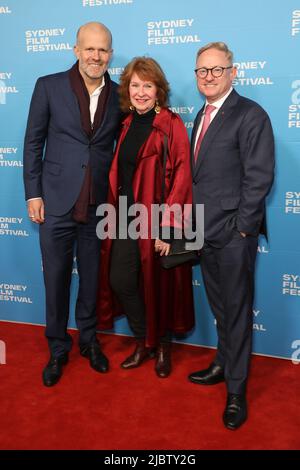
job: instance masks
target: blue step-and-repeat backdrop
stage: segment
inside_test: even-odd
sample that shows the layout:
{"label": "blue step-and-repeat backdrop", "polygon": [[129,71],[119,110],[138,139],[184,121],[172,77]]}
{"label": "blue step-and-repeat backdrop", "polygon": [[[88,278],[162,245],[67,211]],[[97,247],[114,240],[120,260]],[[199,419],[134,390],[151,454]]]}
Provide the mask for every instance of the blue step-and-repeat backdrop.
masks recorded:
{"label": "blue step-and-repeat backdrop", "polygon": [[[215,0],[211,2],[200,0],[0,0],[0,251],[0,320],[40,324],[45,322],[43,279],[37,228],[28,220],[24,198],[22,179],[22,161],[23,139],[30,99],[36,79],[40,76],[68,69],[75,61],[72,49],[78,26],[89,21],[101,21],[109,27],[113,34],[114,55],[110,68],[111,77],[117,81],[125,64],[135,55],[151,55],[161,64],[171,85],[171,106],[183,119],[190,133],[196,113],[203,102],[197,91],[194,73],[196,51],[209,41],[225,41],[234,52],[238,74],[235,85],[237,91],[261,104],[271,116],[276,139],[276,181],[267,202],[269,244],[262,238],[259,244],[256,278],[256,294],[254,310],[254,352],[285,358],[300,359],[300,86],[300,0],[253,0],[246,2],[239,0]],[[197,320],[196,329],[184,339],[187,343],[211,346],[216,344],[215,324],[207,303],[199,268],[194,269],[194,289]],[[74,327],[74,308],[77,286],[76,260],[74,260],[70,326]],[[125,318],[117,320],[115,332],[130,334]]]}

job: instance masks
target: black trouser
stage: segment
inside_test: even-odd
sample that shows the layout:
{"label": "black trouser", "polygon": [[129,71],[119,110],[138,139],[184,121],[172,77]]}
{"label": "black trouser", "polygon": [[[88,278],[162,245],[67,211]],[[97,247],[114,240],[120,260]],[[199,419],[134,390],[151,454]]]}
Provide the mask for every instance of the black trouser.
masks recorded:
{"label": "black trouser", "polygon": [[217,354],[214,362],[223,367],[228,391],[230,393],[244,393],[246,389],[247,378],[252,345],[252,331],[254,284],[254,272],[257,249],[257,237],[248,236],[244,238],[236,231],[232,240],[222,248],[215,248],[205,244],[201,252],[201,267],[208,300],[217,322],[218,342]]}
{"label": "black trouser", "polygon": [[141,265],[138,240],[126,239],[117,239],[113,241],[111,258],[110,277],[111,286],[123,307],[129,323],[130,327],[136,338],[144,338],[146,335],[145,308],[143,299],[140,293],[139,281]]}
{"label": "black trouser", "polygon": [[[145,338],[146,334],[146,328],[145,307],[139,284],[140,280],[140,276],[141,264],[138,240],[129,239],[117,239],[113,241],[110,271],[110,283],[112,288],[122,305],[128,320],[131,329],[137,339]],[[164,336],[160,338],[160,342],[168,342],[172,339],[169,331]]]}
{"label": "black trouser", "polygon": [[100,218],[96,216],[96,206],[89,206],[89,222],[85,224],[78,223],[73,220],[71,212],[63,216],[56,216],[46,215],[44,223],[40,225],[40,242],[43,261],[43,266],[46,295],[46,335],[51,353],[55,357],[71,350],[72,342],[71,337],[67,332],[67,327],[69,316],[70,289],[74,252],[75,245],[79,278],[79,286],[75,312],[76,323],[79,330],[79,342],[82,346],[96,341],[96,328],[97,324],[96,307],[96,302],[98,286],[98,275],[100,256],[100,242],[96,234],[96,225]]}

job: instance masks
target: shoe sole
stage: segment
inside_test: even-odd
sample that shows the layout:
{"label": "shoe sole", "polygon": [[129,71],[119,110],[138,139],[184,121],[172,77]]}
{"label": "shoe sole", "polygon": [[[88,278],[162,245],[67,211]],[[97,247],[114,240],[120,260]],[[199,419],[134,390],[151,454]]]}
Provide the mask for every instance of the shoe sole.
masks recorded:
{"label": "shoe sole", "polygon": [[245,419],[237,426],[231,426],[230,424],[226,424],[223,422],[226,429],[233,431],[236,431],[237,430],[246,422],[247,418]]}
{"label": "shoe sole", "polygon": [[97,369],[91,365],[90,359],[87,353],[81,352],[80,350],[80,355],[85,358],[89,360],[90,367],[94,370],[99,373],[107,373],[109,370],[109,365],[107,365],[107,368],[105,370],[101,370]]}
{"label": "shoe sole", "polygon": [[205,385],[209,386],[211,385],[215,385],[219,383],[225,382],[225,378],[223,378],[213,382],[204,382],[198,381],[188,377],[188,380],[192,383],[199,385]]}
{"label": "shoe sole", "polygon": [[122,365],[123,363],[120,364],[120,367],[124,370],[128,370],[140,367],[142,365],[149,360],[154,359],[155,357],[155,353],[151,353],[143,359],[138,365],[128,366],[130,367],[126,366],[125,367]]}
{"label": "shoe sole", "polygon": [[43,378],[43,385],[49,388],[50,387],[51,387],[57,384],[59,381],[61,377],[59,377],[58,380],[57,380],[54,382],[50,383],[46,383],[44,380]]}

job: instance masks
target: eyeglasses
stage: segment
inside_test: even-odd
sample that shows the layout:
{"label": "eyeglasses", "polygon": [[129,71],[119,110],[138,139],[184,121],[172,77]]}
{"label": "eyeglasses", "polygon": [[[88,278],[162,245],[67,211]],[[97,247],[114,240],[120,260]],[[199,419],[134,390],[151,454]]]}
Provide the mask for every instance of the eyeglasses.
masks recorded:
{"label": "eyeglasses", "polygon": [[214,66],[216,67],[210,68],[203,67],[196,69],[195,70],[196,76],[199,78],[203,78],[203,79],[207,77],[209,71],[210,71],[213,77],[216,78],[220,78],[223,74],[224,70],[230,69],[234,67],[232,66],[223,67],[219,66]]}

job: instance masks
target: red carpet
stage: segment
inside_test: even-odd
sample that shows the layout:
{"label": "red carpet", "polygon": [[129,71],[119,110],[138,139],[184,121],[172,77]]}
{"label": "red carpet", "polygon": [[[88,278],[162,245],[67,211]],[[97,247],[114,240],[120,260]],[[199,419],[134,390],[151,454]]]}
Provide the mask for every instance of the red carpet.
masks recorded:
{"label": "red carpet", "polygon": [[110,359],[111,369],[107,375],[98,374],[90,368],[86,359],[80,356],[76,345],[77,333],[73,331],[75,342],[69,363],[59,384],[52,388],[42,386],[41,371],[48,359],[44,328],[4,322],[0,322],[0,340],[5,341],[7,349],[7,365],[0,365],[0,449],[14,450],[19,449],[156,449],[160,450],[205,449],[300,449],[300,401],[299,396],[300,368],[289,361],[253,356],[252,366],[248,392],[249,404],[249,419],[241,429],[233,432],[223,428],[222,414],[226,398],[225,384],[208,387],[203,387],[189,383],[185,377],[192,371],[206,367],[214,355],[214,350],[174,344],[173,351],[174,371],[168,379],[158,379],[153,371],[154,361],[150,360],[139,368],[131,371],[123,371],[119,365],[132,349],[132,339],[113,335],[101,335],[104,350]]}

